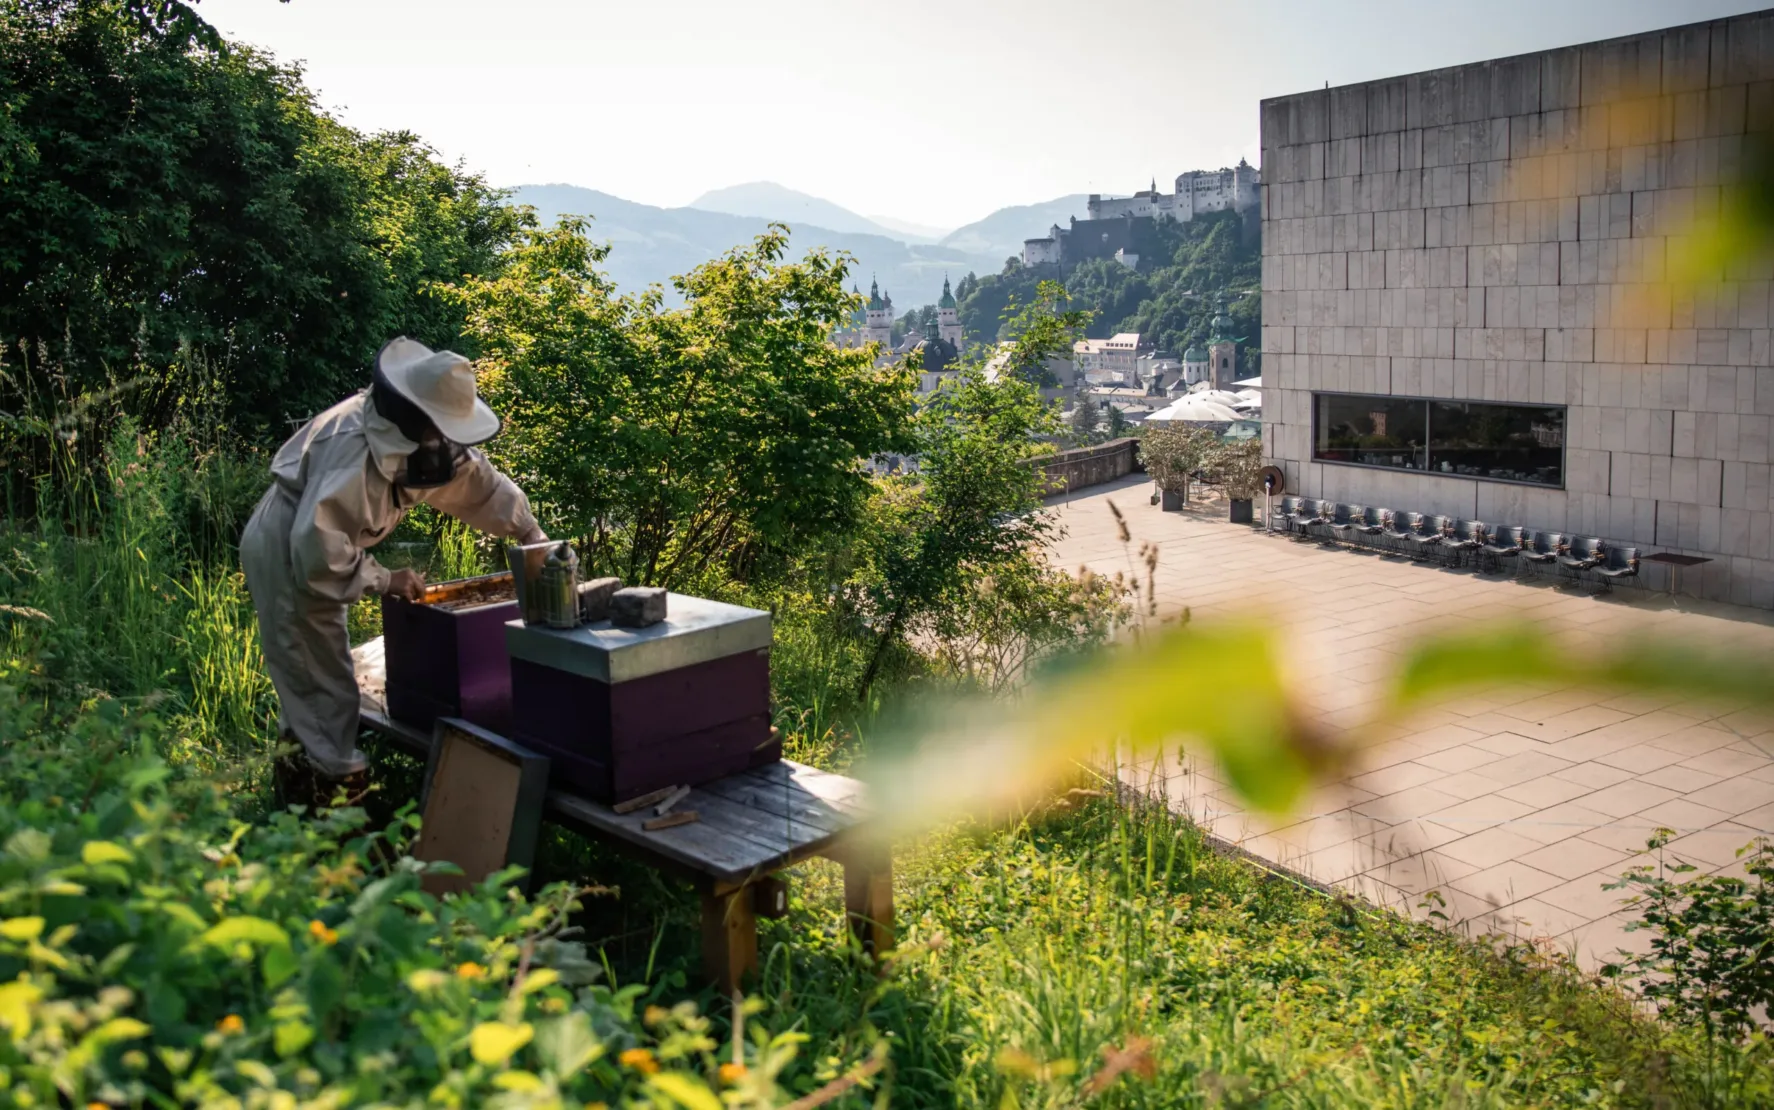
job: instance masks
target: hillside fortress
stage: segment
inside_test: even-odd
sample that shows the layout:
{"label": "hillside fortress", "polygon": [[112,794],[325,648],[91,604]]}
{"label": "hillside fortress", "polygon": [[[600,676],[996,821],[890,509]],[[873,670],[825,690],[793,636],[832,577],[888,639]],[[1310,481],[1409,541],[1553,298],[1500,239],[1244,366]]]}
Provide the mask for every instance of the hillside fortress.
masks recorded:
{"label": "hillside fortress", "polygon": [[1174,194],[1160,194],[1155,185],[1130,197],[1105,198],[1098,193],[1088,196],[1086,221],[1073,220],[1070,228],[1053,225],[1045,236],[1025,240],[1022,259],[1025,266],[1070,264],[1092,257],[1117,257],[1131,267],[1138,265],[1137,226],[1127,221],[1154,220],[1192,221],[1198,215],[1232,210],[1253,220],[1260,203],[1261,182],[1258,170],[1242,159],[1237,166],[1213,171],[1191,170],[1176,177]]}
{"label": "hillside fortress", "polygon": [[1099,194],[1090,194],[1087,204],[1089,220],[1098,220],[1129,216],[1189,221],[1199,214],[1230,210],[1242,212],[1255,208],[1259,202],[1259,173],[1242,158],[1237,166],[1213,171],[1191,170],[1175,178],[1175,192],[1169,195],[1157,193],[1155,180],[1149,189],[1125,198],[1104,198]]}

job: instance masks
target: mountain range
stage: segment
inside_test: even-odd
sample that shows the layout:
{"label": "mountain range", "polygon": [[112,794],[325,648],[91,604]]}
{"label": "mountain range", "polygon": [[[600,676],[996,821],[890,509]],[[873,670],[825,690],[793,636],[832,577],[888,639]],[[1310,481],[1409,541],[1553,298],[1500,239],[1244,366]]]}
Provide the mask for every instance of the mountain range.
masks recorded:
{"label": "mountain range", "polygon": [[1051,224],[1085,212],[1082,193],[1039,204],[1002,209],[933,241],[860,215],[825,200],[765,182],[711,191],[688,207],[664,208],[634,202],[584,187],[562,184],[521,185],[512,190],[512,203],[532,205],[545,227],[567,213],[591,218],[587,233],[595,241],[608,241],[613,247],[603,266],[623,290],[637,290],[655,282],[669,287],[669,279],[752,239],[775,220],[791,227],[791,249],[797,254],[817,245],[854,255],[853,283],[861,289],[874,278],[902,311],[937,301],[945,274],[955,281],[968,272],[997,273],[1008,256],[1020,253],[1023,239],[1044,233]]}

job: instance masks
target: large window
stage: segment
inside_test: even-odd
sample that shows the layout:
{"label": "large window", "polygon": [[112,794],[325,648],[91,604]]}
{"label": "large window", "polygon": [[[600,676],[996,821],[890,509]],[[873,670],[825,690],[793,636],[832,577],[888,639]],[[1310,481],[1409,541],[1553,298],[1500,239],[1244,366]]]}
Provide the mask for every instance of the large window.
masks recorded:
{"label": "large window", "polygon": [[1335,394],[1317,394],[1315,457],[1320,460],[1419,470],[1428,469],[1425,402],[1391,397]]}
{"label": "large window", "polygon": [[1344,394],[1315,395],[1314,457],[1320,461],[1427,471],[1449,475],[1562,487],[1565,413],[1564,408]]}

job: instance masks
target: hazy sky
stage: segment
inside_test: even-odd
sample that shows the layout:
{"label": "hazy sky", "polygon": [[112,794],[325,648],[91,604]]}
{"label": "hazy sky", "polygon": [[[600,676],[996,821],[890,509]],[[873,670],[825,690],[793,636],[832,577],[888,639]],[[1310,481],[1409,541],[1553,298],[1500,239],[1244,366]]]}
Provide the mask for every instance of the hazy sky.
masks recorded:
{"label": "hazy sky", "polygon": [[684,205],[709,188],[769,179],[866,213],[952,228],[998,208],[1078,192],[1128,193],[1186,170],[1257,160],[1259,98],[1570,44],[1757,9],[1771,0],[1152,0],[657,0],[202,0],[200,10],[226,33],[302,62],[323,103],[360,129],[407,128],[501,185],[563,181],[658,205]]}

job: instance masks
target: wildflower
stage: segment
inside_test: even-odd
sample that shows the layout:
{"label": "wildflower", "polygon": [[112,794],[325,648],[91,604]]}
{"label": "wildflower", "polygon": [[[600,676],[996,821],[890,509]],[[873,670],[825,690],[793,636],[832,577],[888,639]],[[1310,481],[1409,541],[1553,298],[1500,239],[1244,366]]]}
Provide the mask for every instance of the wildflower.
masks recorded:
{"label": "wildflower", "polygon": [[643,1048],[632,1048],[623,1051],[618,1058],[619,1063],[624,1066],[632,1068],[646,1075],[651,1075],[659,1071],[659,1065],[650,1050]]}
{"label": "wildflower", "polygon": [[318,920],[310,920],[308,929],[311,936],[322,945],[331,946],[338,942],[338,932]]}
{"label": "wildflower", "polygon": [[486,969],[474,961],[468,961],[458,965],[455,972],[458,977],[464,979],[477,979],[485,977]]}
{"label": "wildflower", "polygon": [[730,1062],[719,1065],[718,1074],[720,1082],[727,1085],[736,1085],[745,1075],[747,1071],[746,1067],[743,1063]]}
{"label": "wildflower", "polygon": [[644,1023],[649,1026],[656,1025],[666,1020],[669,1016],[669,1011],[663,1007],[656,1005],[651,1005],[646,1008],[643,1017]]}
{"label": "wildflower", "polygon": [[447,981],[448,977],[443,971],[435,969],[418,969],[409,974],[406,981],[409,988],[418,993],[427,993],[442,987]]}
{"label": "wildflower", "polygon": [[224,1034],[231,1035],[243,1032],[245,1028],[244,1020],[237,1014],[232,1013],[227,1015],[217,1023],[216,1030]]}

